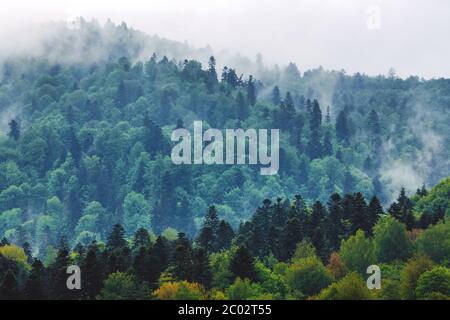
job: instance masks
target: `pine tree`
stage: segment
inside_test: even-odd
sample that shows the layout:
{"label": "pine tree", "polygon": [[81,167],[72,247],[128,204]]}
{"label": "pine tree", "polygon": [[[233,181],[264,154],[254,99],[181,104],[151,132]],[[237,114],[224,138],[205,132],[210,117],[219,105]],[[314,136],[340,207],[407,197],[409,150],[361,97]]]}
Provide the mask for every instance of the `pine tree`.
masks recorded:
{"label": "pine tree", "polygon": [[286,94],[285,98],[283,102],[286,107],[290,110],[294,110],[294,102],[291,93],[288,91]]}
{"label": "pine tree", "polygon": [[209,261],[207,252],[204,249],[200,248],[195,250],[194,250],[193,254],[192,263],[193,268],[192,281],[201,284],[205,288],[210,288],[211,286],[212,274],[209,265]]}
{"label": "pine tree", "polygon": [[277,258],[282,261],[286,261],[291,258],[295,250],[297,243],[301,241],[304,237],[302,223],[298,217],[293,217],[288,219],[281,233],[281,242],[280,240],[281,248],[280,254]]}
{"label": "pine tree", "polygon": [[309,221],[308,231],[307,233],[312,243],[316,249],[318,254],[322,258],[326,258],[328,251],[325,235],[325,221],[327,214],[326,209],[320,201],[316,201],[313,206],[313,209]]}
{"label": "pine tree", "polygon": [[336,120],[336,135],[338,139],[346,144],[349,142],[350,136],[349,126],[348,123],[347,116],[346,112],[344,110],[340,111]]}
{"label": "pine tree", "polygon": [[308,156],[312,159],[321,158],[323,152],[322,148],[322,144],[320,140],[320,134],[318,129],[311,131],[311,135],[309,140],[307,148],[308,152]]}
{"label": "pine tree", "polygon": [[118,87],[116,92],[115,103],[116,104],[118,108],[123,108],[127,105],[128,101],[126,89],[125,84],[123,80],[121,80]]}
{"label": "pine tree", "polygon": [[371,110],[369,114],[368,127],[369,125],[369,132],[373,135],[379,135],[381,132],[378,115],[376,111],[375,110]]}
{"label": "pine tree", "polygon": [[186,238],[184,233],[179,233],[178,238],[176,242],[175,248],[172,260],[173,262],[172,271],[173,269],[173,276],[179,281],[183,280],[190,281],[192,280],[193,267],[192,260],[192,250],[191,245],[188,239]]}
{"label": "pine tree", "polygon": [[143,124],[144,130],[143,142],[147,152],[153,157],[155,156],[157,152],[162,151],[164,147],[164,139],[161,128],[154,122],[149,117],[148,113],[145,113]]}
{"label": "pine tree", "polygon": [[216,87],[218,83],[218,78],[216,70],[216,61],[213,55],[209,58],[208,67],[206,81],[206,86],[209,93],[214,93]]}
{"label": "pine tree", "polygon": [[393,202],[390,206],[388,210],[388,213],[393,217],[400,221],[402,220],[402,212],[401,208],[397,202]]}
{"label": "pine tree", "polygon": [[353,225],[353,233],[355,233],[358,229],[362,229],[367,234],[371,229],[370,223],[372,223],[371,219],[368,219],[368,209],[367,204],[363,195],[359,192],[354,194],[353,202],[354,214],[352,221]]}
{"label": "pine tree", "polygon": [[52,299],[65,300],[73,298],[73,293],[66,287],[67,274],[66,272],[69,265],[69,250],[68,245],[65,238],[62,238],[59,245],[56,260],[50,267],[51,280],[49,285],[51,289]]}
{"label": "pine tree", "polygon": [[246,246],[240,246],[237,250],[230,263],[230,270],[234,275],[236,277],[243,279],[249,279],[252,281],[257,281],[257,275],[254,264],[255,263],[254,259],[249,250]]}
{"label": "pine tree", "polygon": [[329,241],[331,251],[332,250],[336,250],[339,248],[341,239],[344,233],[344,228],[342,220],[343,216],[342,202],[341,204],[342,199],[340,195],[334,192],[331,196],[328,202],[328,209],[329,215],[328,224],[326,230],[327,238]]}
{"label": "pine tree", "polygon": [[150,273],[152,270],[150,265],[151,261],[150,260],[150,256],[147,248],[140,246],[134,258],[132,267],[133,267],[134,274],[135,274],[138,280],[147,282],[151,280],[152,277]]}
{"label": "pine tree", "polygon": [[82,152],[80,144],[77,138],[73,127],[70,127],[69,136],[69,150],[74,160],[76,165],[78,166],[80,162],[82,154]]}
{"label": "pine tree", "polygon": [[328,124],[332,123],[331,122],[330,107],[331,106],[327,106],[327,109],[325,118],[325,122]]}
{"label": "pine tree", "polygon": [[231,226],[226,221],[222,220],[219,225],[217,232],[216,242],[215,246],[215,250],[219,251],[224,249],[228,249],[231,245],[232,241],[234,237],[234,232]]}
{"label": "pine tree", "polygon": [[204,222],[199,234],[197,241],[198,245],[208,252],[215,251],[217,246],[217,235],[219,227],[219,219],[216,211],[215,206],[211,206],[208,211],[204,219]]}
{"label": "pine tree", "polygon": [[214,249],[215,236],[211,227],[207,226],[204,225],[201,229],[198,236],[197,240],[197,244],[202,248],[208,252],[212,252]]}
{"label": "pine tree", "polygon": [[383,209],[379,200],[376,196],[373,196],[369,204],[368,209],[367,219],[368,229],[368,234],[371,234],[371,231],[373,227],[377,222],[380,217],[384,215],[384,213]]}
{"label": "pine tree", "polygon": [[8,135],[10,138],[16,141],[19,140],[20,136],[20,126],[18,122],[14,119],[12,119],[9,123],[9,127],[10,129]]}
{"label": "pine tree", "polygon": [[250,105],[255,105],[256,101],[256,90],[255,85],[253,79],[253,78],[250,74],[249,79],[247,85],[247,100]]}
{"label": "pine tree", "polygon": [[46,298],[45,277],[45,270],[44,266],[40,260],[36,259],[35,258],[31,266],[31,271],[29,276],[25,284],[24,291],[24,297],[29,300],[41,300]]}
{"label": "pine tree", "polygon": [[141,227],[135,233],[133,239],[133,250],[135,250],[141,248],[149,249],[151,245],[150,237],[149,233],[146,229]]}
{"label": "pine tree", "polygon": [[167,239],[161,236],[159,236],[156,241],[151,251],[150,256],[153,262],[152,265],[154,266],[155,274],[157,275],[156,279],[158,278],[160,273],[164,271],[168,266],[170,258],[170,245]]}
{"label": "pine tree", "polygon": [[324,137],[323,148],[323,152],[324,156],[329,156],[333,155],[333,148],[331,134],[329,131],[326,131]]}
{"label": "pine tree", "polygon": [[85,299],[94,300],[99,293],[102,287],[104,278],[103,267],[100,260],[98,259],[97,254],[98,249],[96,244],[94,242],[90,247],[83,262],[81,266],[82,274],[82,282],[83,296]]}
{"label": "pine tree", "polygon": [[111,250],[119,249],[123,248],[127,246],[127,243],[124,237],[125,235],[125,231],[121,224],[115,224],[111,232],[108,237],[107,242],[107,247]]}
{"label": "pine tree", "polygon": [[239,91],[236,97],[236,117],[237,119],[242,121],[246,119],[249,115],[249,108],[244,96],[242,92],[240,91]]}
{"label": "pine tree", "polygon": [[311,130],[318,130],[320,127],[322,123],[322,113],[319,104],[317,100],[314,100],[313,103],[312,114],[311,112],[310,126]]}
{"label": "pine tree", "polygon": [[217,234],[217,232],[219,224],[219,220],[215,206],[210,206],[204,220],[204,226],[210,227],[211,228],[213,233],[216,234]]}
{"label": "pine tree", "polygon": [[272,103],[275,105],[279,105],[281,102],[281,94],[278,86],[275,86],[272,92]]}

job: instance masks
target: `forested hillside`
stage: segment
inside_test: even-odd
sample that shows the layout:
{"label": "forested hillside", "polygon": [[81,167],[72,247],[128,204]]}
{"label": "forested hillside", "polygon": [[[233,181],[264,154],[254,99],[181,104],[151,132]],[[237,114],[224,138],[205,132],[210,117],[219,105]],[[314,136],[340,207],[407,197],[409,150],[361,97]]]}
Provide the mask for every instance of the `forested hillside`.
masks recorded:
{"label": "forested hillside", "polygon": [[[293,201],[265,200],[250,220],[234,231],[226,221],[220,219],[214,206],[209,207],[198,236],[193,242],[183,233],[165,232],[158,237],[141,227],[130,237],[126,237],[126,230],[119,224],[114,225],[105,243],[94,241],[87,245],[78,244],[71,250],[65,238],[61,239],[57,249],[51,250],[43,261],[33,258],[28,243],[22,248],[3,240],[0,247],[0,299],[160,299],[164,300],[243,299],[450,299],[450,245],[450,225],[443,215],[449,211],[450,179],[445,179],[430,192],[422,188],[410,199],[402,193],[386,214],[375,196],[368,204],[360,193],[343,196],[334,193],[326,204],[317,201],[310,208],[299,195]],[[367,266],[377,264],[382,271],[382,284],[379,290],[369,290],[365,284]],[[82,271],[82,290],[68,290],[66,286],[67,270],[68,265],[78,265]],[[417,220],[415,216],[423,210],[425,218]]]}
{"label": "forested hillside", "polygon": [[[351,244],[355,242],[375,249],[369,260],[389,263],[399,258],[399,264],[387,265],[394,284],[405,261],[418,252],[429,255],[427,262],[413,260],[407,263],[448,264],[449,248],[428,249],[427,237],[448,235],[448,223],[435,225],[449,215],[448,178],[431,193],[426,191],[450,174],[450,79],[423,80],[415,77],[400,80],[392,69],[389,76],[348,75],[343,71],[327,71],[321,68],[302,72],[292,63],[285,68],[264,66],[260,55],[255,63],[242,59],[231,65],[212,56],[205,62],[181,58],[197,56],[201,61],[209,51],[192,49],[187,46],[142,34],[123,25],[102,27],[85,22],[77,29],[63,28],[45,40],[36,52],[9,57],[2,62],[0,81],[0,238],[5,238],[1,252],[0,279],[16,293],[43,281],[40,276],[58,277],[58,271],[71,260],[90,267],[93,282],[105,279],[135,288],[137,298],[149,297],[150,288],[158,297],[165,297],[164,284],[205,296],[198,286],[217,289],[206,294],[234,298],[232,290],[250,292],[246,297],[301,298],[315,296],[330,284],[337,287],[319,294],[328,297],[362,275],[362,262],[353,261]],[[174,165],[170,157],[172,129],[185,127],[191,131],[194,120],[202,120],[204,128],[280,128],[280,170],[277,176],[260,176],[258,166],[236,165]],[[313,290],[298,289],[297,271],[303,268],[321,273],[319,279],[323,285]],[[385,258],[386,250],[377,246],[392,245],[391,232],[404,241],[401,251]],[[202,273],[196,276],[180,269],[186,256],[197,271],[210,266],[216,274]],[[82,298],[109,297],[107,288],[100,293],[100,281]],[[233,268],[233,263],[253,265],[242,275]],[[234,281],[236,277],[251,279],[253,283]],[[145,280],[146,288],[141,287],[137,279]],[[156,269],[140,268],[147,263]],[[391,218],[379,219],[386,212]],[[423,297],[430,293],[424,288]]]}

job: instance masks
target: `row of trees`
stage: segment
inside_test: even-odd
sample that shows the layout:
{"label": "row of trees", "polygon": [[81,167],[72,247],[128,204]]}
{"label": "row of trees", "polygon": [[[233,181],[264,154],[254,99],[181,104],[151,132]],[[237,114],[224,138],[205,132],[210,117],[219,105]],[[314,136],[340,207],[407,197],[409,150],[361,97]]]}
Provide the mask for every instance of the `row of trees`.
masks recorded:
{"label": "row of trees", "polygon": [[[335,194],[331,196],[326,208],[319,201],[309,208],[299,195],[291,202],[277,200],[274,205],[267,199],[248,223],[242,224],[236,232],[228,223],[218,217],[214,206],[210,207],[197,237],[191,241],[184,233],[168,232],[156,237],[142,227],[130,236],[120,224],[115,224],[105,243],[95,241],[86,246],[79,244],[71,249],[63,237],[58,247],[44,262],[32,256],[29,245],[17,246],[3,238],[0,249],[0,297],[6,299],[250,299],[450,299],[450,279],[448,238],[450,234],[450,224],[442,218],[425,229],[410,229],[390,213],[385,213],[374,198],[365,211],[374,215],[371,225],[362,224],[363,212],[356,211],[354,216],[344,214],[346,205],[354,209],[359,202],[365,202],[358,194],[341,197]],[[370,291],[365,283],[367,266],[379,264],[382,274],[382,290]],[[69,290],[66,286],[68,265],[80,265],[82,290]],[[435,194],[448,187],[448,181],[444,181],[429,193]],[[418,204],[429,196],[417,196]]]}

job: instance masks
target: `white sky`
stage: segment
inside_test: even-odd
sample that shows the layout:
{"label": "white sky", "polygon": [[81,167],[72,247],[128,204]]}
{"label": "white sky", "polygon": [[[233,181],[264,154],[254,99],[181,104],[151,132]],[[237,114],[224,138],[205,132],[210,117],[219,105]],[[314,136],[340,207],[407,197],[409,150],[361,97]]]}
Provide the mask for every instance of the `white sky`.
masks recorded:
{"label": "white sky", "polygon": [[[102,22],[109,18],[116,22],[124,21],[135,29],[175,40],[187,41],[194,46],[203,47],[209,44],[216,50],[224,49],[239,52],[252,58],[260,51],[266,62],[284,64],[293,60],[303,70],[321,65],[328,69],[344,69],[350,73],[358,71],[370,74],[386,74],[389,67],[394,67],[400,76],[417,75],[427,78],[436,77],[450,77],[450,1],[444,0],[282,0],[112,0],[105,1],[85,0],[68,1],[55,0],[13,0],[1,4],[0,19],[0,37],[36,22],[45,22],[51,20],[68,20],[80,15],[88,19],[95,18]],[[369,14],[367,10],[373,5],[380,9],[380,29],[368,29]],[[12,47],[15,43],[1,41],[0,51],[5,44]],[[17,39],[19,43],[27,39]]]}

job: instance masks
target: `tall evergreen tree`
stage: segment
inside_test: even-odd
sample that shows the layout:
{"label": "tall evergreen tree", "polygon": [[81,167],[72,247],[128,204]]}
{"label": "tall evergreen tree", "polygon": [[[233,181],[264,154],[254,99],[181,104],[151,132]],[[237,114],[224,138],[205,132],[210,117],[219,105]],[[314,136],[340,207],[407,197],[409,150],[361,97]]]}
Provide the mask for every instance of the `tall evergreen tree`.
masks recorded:
{"label": "tall evergreen tree", "polygon": [[152,157],[156,155],[156,153],[163,150],[164,146],[164,139],[161,128],[154,122],[149,117],[148,113],[145,113],[143,124],[144,128],[143,135],[143,140],[146,150]]}
{"label": "tall evergreen tree", "polygon": [[9,123],[9,129],[8,136],[12,139],[16,141],[19,140],[20,136],[20,126],[18,122],[14,119],[12,119]]}
{"label": "tall evergreen tree", "polygon": [[209,59],[206,80],[206,86],[209,93],[213,93],[218,83],[218,78],[216,70],[216,61],[213,55]]}
{"label": "tall evergreen tree", "polygon": [[368,209],[367,219],[368,229],[368,233],[371,234],[371,231],[373,227],[377,222],[378,220],[384,213],[383,209],[379,200],[376,196],[373,196],[369,204]]}
{"label": "tall evergreen tree", "polygon": [[331,134],[329,131],[326,131],[324,136],[323,147],[323,155],[325,156],[329,156],[333,155],[333,148]]}
{"label": "tall evergreen tree", "polygon": [[236,277],[243,279],[249,279],[252,281],[257,281],[257,274],[255,268],[255,263],[254,258],[251,254],[249,250],[246,246],[240,246],[237,250],[230,263],[230,270],[234,275]]}
{"label": "tall evergreen tree", "polygon": [[275,86],[272,92],[272,103],[275,105],[279,105],[281,102],[281,94],[278,86]]}
{"label": "tall evergreen tree", "polygon": [[346,145],[349,141],[350,137],[350,133],[349,126],[347,118],[347,113],[343,110],[341,110],[338,115],[336,121],[336,135],[339,140],[340,141],[345,143]]}
{"label": "tall evergreen tree", "polygon": [[254,81],[252,76],[250,74],[247,84],[247,100],[250,105],[255,105],[256,101],[256,90]]}
{"label": "tall evergreen tree", "polygon": [[193,271],[192,277],[192,281],[200,284],[207,289],[211,287],[212,275],[209,264],[208,254],[204,249],[200,248],[195,250],[194,249],[192,260]]}
{"label": "tall evergreen tree", "polygon": [[379,135],[381,132],[379,120],[377,112],[375,110],[371,110],[369,114],[368,127],[369,125],[369,132],[373,135]]}
{"label": "tall evergreen tree", "polygon": [[240,91],[239,91],[236,97],[236,115],[237,119],[242,121],[246,119],[249,115],[249,107],[242,92]]}
{"label": "tall evergreen tree", "polygon": [[331,196],[328,202],[328,209],[329,215],[328,224],[326,228],[327,239],[329,240],[330,250],[336,250],[339,248],[341,239],[344,233],[344,228],[342,220],[343,216],[342,199],[340,195],[334,192]]}
{"label": "tall evergreen tree", "polygon": [[81,266],[82,274],[82,289],[83,295],[85,299],[94,300],[99,293],[102,287],[104,278],[103,267],[101,261],[98,259],[97,254],[98,249],[95,243],[91,245]]}
{"label": "tall evergreen tree", "polygon": [[192,281],[193,268],[192,257],[192,250],[191,245],[189,241],[186,237],[184,233],[179,233],[178,238],[176,241],[175,247],[172,260],[173,266],[173,274],[176,279],[181,280]]}
{"label": "tall evergreen tree", "polygon": [[124,237],[125,235],[125,231],[121,224],[115,224],[111,232],[108,237],[107,243],[107,247],[111,250],[119,249],[123,248],[127,246],[127,243]]}
{"label": "tall evergreen tree", "polygon": [[29,300],[41,300],[46,298],[46,293],[45,280],[46,282],[45,274],[45,270],[44,266],[40,260],[36,259],[32,262],[30,274],[25,284],[24,291],[24,297]]}
{"label": "tall evergreen tree", "polygon": [[313,102],[313,106],[310,121],[310,126],[311,130],[317,130],[319,129],[322,122],[322,113],[319,104],[317,100],[314,100]]}

